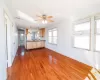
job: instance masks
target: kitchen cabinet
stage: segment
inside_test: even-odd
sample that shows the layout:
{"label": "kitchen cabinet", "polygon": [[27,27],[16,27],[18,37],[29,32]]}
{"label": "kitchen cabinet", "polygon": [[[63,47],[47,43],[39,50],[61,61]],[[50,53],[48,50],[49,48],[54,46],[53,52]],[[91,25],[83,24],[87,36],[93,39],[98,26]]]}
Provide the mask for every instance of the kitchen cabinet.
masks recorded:
{"label": "kitchen cabinet", "polygon": [[27,41],[27,46],[26,44],[27,47],[26,48],[27,50],[30,49],[43,48],[45,47],[45,41],[43,40],[39,41]]}
{"label": "kitchen cabinet", "polygon": [[28,29],[26,29],[26,36],[28,33]]}
{"label": "kitchen cabinet", "polygon": [[45,42],[43,41],[41,41],[41,47],[44,47],[45,46]]}
{"label": "kitchen cabinet", "polygon": [[32,49],[33,47],[32,43],[34,42],[27,42],[27,49]]}
{"label": "kitchen cabinet", "polygon": [[40,35],[40,37],[45,37],[45,28],[41,28],[39,31]]}
{"label": "kitchen cabinet", "polygon": [[32,42],[32,44],[31,44],[33,49],[37,48],[36,42]]}
{"label": "kitchen cabinet", "polygon": [[37,48],[41,48],[42,47],[41,44],[42,41],[38,41],[40,42],[36,42],[36,46]]}

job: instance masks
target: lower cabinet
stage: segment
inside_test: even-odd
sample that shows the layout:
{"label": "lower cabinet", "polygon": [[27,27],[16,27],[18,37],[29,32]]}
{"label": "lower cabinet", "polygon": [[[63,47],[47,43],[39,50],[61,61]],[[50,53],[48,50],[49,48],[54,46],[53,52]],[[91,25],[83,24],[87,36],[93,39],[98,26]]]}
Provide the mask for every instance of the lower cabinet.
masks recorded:
{"label": "lower cabinet", "polygon": [[27,49],[32,49],[33,47],[32,43],[34,42],[27,42]]}
{"label": "lower cabinet", "polygon": [[45,47],[45,42],[43,41],[41,41],[41,47]]}
{"label": "lower cabinet", "polygon": [[37,48],[41,48],[42,47],[41,44],[42,40],[41,42],[36,42]]}
{"label": "lower cabinet", "polygon": [[32,42],[32,44],[31,44],[33,49],[36,48],[37,48],[37,46],[36,42]]}
{"label": "lower cabinet", "polygon": [[37,41],[33,42],[27,42],[27,46],[26,49],[32,49],[41,48],[45,47],[45,41]]}

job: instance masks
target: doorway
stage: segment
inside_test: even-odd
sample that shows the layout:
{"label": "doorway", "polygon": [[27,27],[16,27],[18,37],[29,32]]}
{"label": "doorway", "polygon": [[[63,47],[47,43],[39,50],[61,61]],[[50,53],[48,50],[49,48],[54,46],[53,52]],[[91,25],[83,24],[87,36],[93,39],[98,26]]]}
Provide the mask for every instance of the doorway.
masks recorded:
{"label": "doorway", "polygon": [[19,46],[24,46],[25,44],[25,34],[24,36],[25,32],[26,31],[19,29],[18,32],[18,38],[19,36],[18,40],[19,39],[18,43],[19,41]]}

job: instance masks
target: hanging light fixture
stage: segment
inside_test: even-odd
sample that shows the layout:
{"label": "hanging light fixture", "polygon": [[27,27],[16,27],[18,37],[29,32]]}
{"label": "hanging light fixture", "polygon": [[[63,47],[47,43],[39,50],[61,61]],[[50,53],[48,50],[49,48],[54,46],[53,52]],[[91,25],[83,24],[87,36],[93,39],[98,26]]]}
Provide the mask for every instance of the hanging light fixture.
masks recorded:
{"label": "hanging light fixture", "polygon": [[42,22],[43,24],[47,24],[47,20],[43,20]]}
{"label": "hanging light fixture", "polygon": [[47,19],[46,15],[41,16],[43,17],[43,21],[42,22],[43,24],[47,24],[47,22],[46,17]]}

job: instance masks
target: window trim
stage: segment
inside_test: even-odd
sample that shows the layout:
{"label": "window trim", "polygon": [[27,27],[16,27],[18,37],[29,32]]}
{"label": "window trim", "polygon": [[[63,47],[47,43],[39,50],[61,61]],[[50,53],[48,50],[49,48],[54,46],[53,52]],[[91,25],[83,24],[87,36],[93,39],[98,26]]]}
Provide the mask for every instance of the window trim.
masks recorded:
{"label": "window trim", "polygon": [[[96,24],[96,20],[100,20],[100,14],[95,14],[91,16],[86,17],[91,19],[89,20],[90,22],[90,49],[86,49],[78,48],[73,46],[74,42],[73,44],[74,41],[73,33],[72,36],[72,40],[71,38],[72,43],[72,44],[71,44],[73,48],[84,50],[95,52],[100,53],[100,51],[96,50],[96,36],[97,34],[96,35],[97,31],[96,27],[97,29]],[[74,26],[76,23],[76,25],[82,23],[87,22],[89,21],[85,21],[81,22],[81,20],[84,20],[82,19],[80,19],[80,20],[79,19],[77,23],[77,20],[75,24],[75,22],[71,25]],[[87,18],[83,18],[85,19]],[[75,28],[71,28],[73,29]],[[93,28],[92,29],[92,27],[93,27]],[[74,30],[72,30],[72,31],[73,31]],[[93,35],[93,36],[92,37],[92,35]]]}
{"label": "window trim", "polygon": [[[54,27],[54,28],[48,29],[48,43],[54,45],[57,45],[58,43],[58,30],[57,27]],[[54,36],[55,37],[57,37],[57,43],[56,44],[52,42],[50,43],[49,40],[50,35],[49,37],[49,31],[50,29],[52,33],[54,33],[52,31],[54,30],[52,29],[56,29],[57,31],[57,36]],[[52,36],[53,38],[53,34],[52,34],[51,38]],[[52,40],[53,42],[53,39]]]}
{"label": "window trim", "polygon": [[96,37],[98,34],[97,33],[97,29],[96,20],[100,20],[100,16],[96,17],[95,15],[94,21],[95,25],[94,23],[94,44],[95,48],[94,46],[94,52],[99,52],[100,54],[100,51],[98,50],[96,50]]}
{"label": "window trim", "polygon": [[[72,32],[72,47],[76,49],[84,50],[91,51],[91,18],[87,18],[87,19],[80,20],[73,23]],[[89,49],[76,47],[74,45],[74,38],[75,34],[73,34],[75,28],[75,24],[76,25],[84,23],[87,23],[85,22],[90,22],[90,28],[89,32],[90,30],[89,37]]]}

